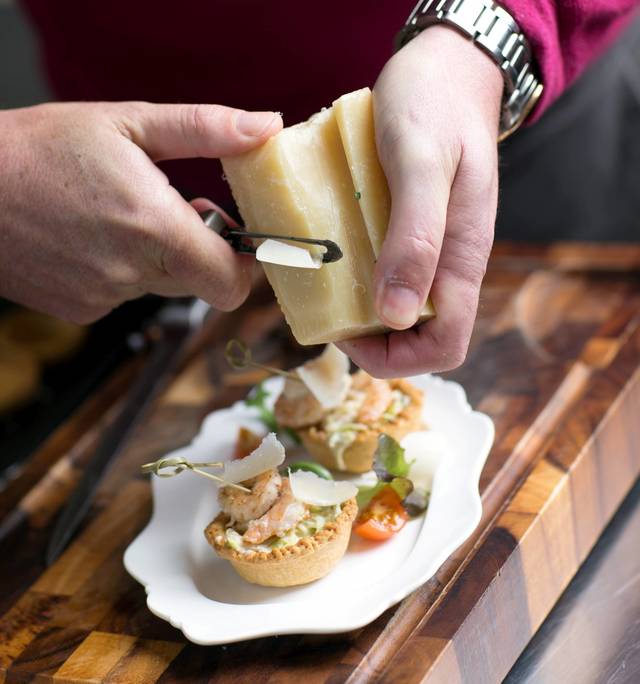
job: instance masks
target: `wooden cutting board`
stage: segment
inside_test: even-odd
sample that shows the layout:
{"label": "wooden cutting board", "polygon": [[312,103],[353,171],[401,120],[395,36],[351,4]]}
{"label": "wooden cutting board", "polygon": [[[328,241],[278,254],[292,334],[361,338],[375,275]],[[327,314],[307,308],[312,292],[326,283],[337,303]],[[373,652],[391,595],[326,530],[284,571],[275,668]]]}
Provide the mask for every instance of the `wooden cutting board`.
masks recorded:
{"label": "wooden cutting board", "polygon": [[242,311],[217,317],[194,345],[188,361],[109,472],[80,535],[54,566],[45,570],[42,560],[52,521],[74,485],[100,433],[111,419],[137,365],[125,366],[34,454],[30,462],[0,492],[0,682],[300,682],[474,682],[493,682],[502,679],[544,619],[640,473],[640,246],[571,245],[545,247],[496,245],[483,288],[479,316],[469,356],[463,367],[447,376],[464,385],[472,405],[494,418],[497,438],[481,478],[484,516],[472,538],[449,558],[432,580],[365,628],[345,635],[267,638],[220,647],[200,647],[187,643],[179,632],[146,609],[144,590],[124,572],[121,560],[124,549],[147,522],[150,511],[150,489],[137,467],[192,439],[205,413],[240,398],[259,375],[234,375],[222,360],[223,343],[231,336],[242,337],[264,359],[290,367],[307,353],[293,344],[266,289],[260,289]]}

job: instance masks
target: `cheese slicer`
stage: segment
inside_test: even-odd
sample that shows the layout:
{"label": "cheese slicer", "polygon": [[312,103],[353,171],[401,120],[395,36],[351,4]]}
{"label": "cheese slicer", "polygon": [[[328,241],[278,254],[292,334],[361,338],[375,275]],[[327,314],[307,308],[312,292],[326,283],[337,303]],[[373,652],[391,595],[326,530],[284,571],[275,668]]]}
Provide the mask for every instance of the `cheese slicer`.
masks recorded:
{"label": "cheese slicer", "polygon": [[[342,258],[343,254],[339,246],[333,241],[324,239],[306,238],[287,236],[258,232],[248,232],[241,229],[236,229],[228,226],[223,216],[215,210],[208,210],[200,214],[205,225],[213,230],[229,243],[236,252],[255,255],[256,259],[263,262],[292,267],[305,268],[318,268],[325,264],[335,262]],[[322,255],[314,255],[309,250],[288,244],[290,242],[299,243],[322,247],[326,250]],[[250,242],[254,239],[265,239],[257,248]]]}

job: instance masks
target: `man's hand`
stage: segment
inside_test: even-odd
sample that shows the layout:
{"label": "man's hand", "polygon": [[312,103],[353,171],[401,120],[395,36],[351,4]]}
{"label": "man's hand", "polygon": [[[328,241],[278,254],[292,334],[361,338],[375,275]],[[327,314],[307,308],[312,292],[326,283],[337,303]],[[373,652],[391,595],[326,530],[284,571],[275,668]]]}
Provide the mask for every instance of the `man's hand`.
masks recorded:
{"label": "man's hand", "polygon": [[[463,363],[477,310],[479,290],[492,244],[497,198],[497,136],[503,81],[498,67],[477,47],[450,28],[439,26],[427,29],[389,60],[374,87],[374,103],[378,152],[391,189],[392,207],[389,229],[376,268],[376,305],[381,321],[398,332],[346,342],[339,345],[359,365],[379,378],[451,369]],[[438,317],[411,330],[430,292]]]}
{"label": "man's hand", "polygon": [[[216,105],[161,105],[135,103],[53,104],[0,112],[0,296],[78,323],[88,323],[104,315],[120,303],[148,292],[166,295],[197,295],[223,311],[237,307],[248,296],[252,259],[237,255],[225,241],[204,226],[195,209],[180,196],[153,162],[166,159],[228,156],[241,153],[261,144],[283,127],[280,116],[271,112],[246,112]],[[193,203],[200,211],[210,205],[204,199]]]}

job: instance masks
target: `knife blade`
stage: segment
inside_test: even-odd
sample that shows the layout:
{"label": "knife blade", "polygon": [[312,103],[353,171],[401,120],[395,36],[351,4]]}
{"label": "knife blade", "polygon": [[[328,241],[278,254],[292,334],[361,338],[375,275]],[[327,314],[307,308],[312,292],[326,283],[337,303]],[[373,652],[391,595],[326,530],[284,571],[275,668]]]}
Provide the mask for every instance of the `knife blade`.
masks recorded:
{"label": "knife blade", "polygon": [[199,299],[186,304],[173,302],[158,313],[155,323],[161,335],[143,369],[133,384],[122,408],[114,421],[105,432],[79,482],[57,520],[46,550],[46,565],[51,566],[64,550],[81,523],[89,509],[96,490],[108,465],[127,440],[133,429],[144,416],[150,405],[164,387],[172,372],[191,331],[201,323],[209,307]]}
{"label": "knife blade", "polygon": [[264,263],[268,263],[296,268],[319,269],[322,265],[322,255],[312,255],[309,250],[272,239],[268,239],[259,245],[255,252],[256,260]]}
{"label": "knife blade", "polygon": [[[325,264],[337,261],[344,256],[338,244],[331,240],[278,235],[259,232],[249,232],[229,226],[222,214],[214,210],[208,210],[199,214],[206,226],[213,230],[229,243],[235,251],[255,255],[257,260],[274,264],[299,268],[309,268],[316,269]],[[290,242],[306,244],[322,248],[324,252],[320,253],[288,244]],[[255,239],[266,239],[258,248],[251,243]]]}

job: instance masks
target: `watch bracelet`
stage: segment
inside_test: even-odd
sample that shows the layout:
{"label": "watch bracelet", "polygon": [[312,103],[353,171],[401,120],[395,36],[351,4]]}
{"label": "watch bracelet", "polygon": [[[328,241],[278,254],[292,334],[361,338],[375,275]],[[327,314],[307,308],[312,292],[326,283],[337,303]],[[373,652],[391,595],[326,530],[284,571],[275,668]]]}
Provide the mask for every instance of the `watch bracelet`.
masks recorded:
{"label": "watch bracelet", "polygon": [[441,23],[451,26],[483,50],[500,68],[505,85],[500,120],[500,131],[498,140],[502,140],[516,130],[539,99],[543,87],[534,73],[533,58],[529,44],[517,23],[506,10],[491,0],[419,0],[396,39],[396,48],[400,49],[427,27]]}

